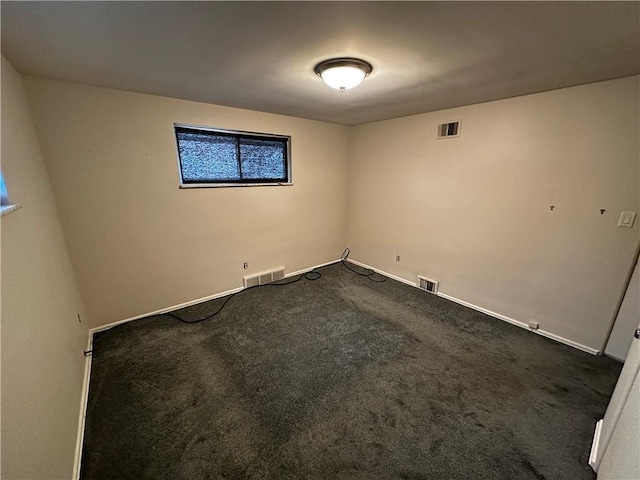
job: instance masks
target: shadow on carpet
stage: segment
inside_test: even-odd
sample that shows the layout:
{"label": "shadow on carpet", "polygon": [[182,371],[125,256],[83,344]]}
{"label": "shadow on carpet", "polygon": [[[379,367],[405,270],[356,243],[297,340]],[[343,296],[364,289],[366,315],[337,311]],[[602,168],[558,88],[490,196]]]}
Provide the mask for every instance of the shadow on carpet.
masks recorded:
{"label": "shadow on carpet", "polygon": [[[124,324],[95,335],[81,471],[81,479],[370,479],[595,479],[587,462],[596,421],[603,416],[622,364],[604,357],[596,357],[390,279],[383,283],[373,283],[338,264],[321,269],[322,277],[315,281],[302,280],[286,286],[249,289],[233,297],[217,317],[189,326],[163,314]],[[173,312],[186,320],[198,319],[217,309],[224,298]]]}

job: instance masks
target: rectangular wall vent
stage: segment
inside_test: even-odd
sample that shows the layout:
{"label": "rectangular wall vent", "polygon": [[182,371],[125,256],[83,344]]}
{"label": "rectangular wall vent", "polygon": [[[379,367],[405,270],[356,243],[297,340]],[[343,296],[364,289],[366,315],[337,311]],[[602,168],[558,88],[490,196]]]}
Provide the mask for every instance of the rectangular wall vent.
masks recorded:
{"label": "rectangular wall vent", "polygon": [[460,134],[460,122],[458,121],[453,122],[445,123],[438,125],[438,138],[443,138],[458,137]]}
{"label": "rectangular wall vent", "polygon": [[281,280],[285,278],[285,267],[279,267],[274,269],[262,272],[249,276],[243,277],[244,288],[248,288],[266,284],[274,281]]}
{"label": "rectangular wall vent", "polygon": [[433,294],[436,294],[438,290],[438,281],[419,275],[417,277],[417,287]]}

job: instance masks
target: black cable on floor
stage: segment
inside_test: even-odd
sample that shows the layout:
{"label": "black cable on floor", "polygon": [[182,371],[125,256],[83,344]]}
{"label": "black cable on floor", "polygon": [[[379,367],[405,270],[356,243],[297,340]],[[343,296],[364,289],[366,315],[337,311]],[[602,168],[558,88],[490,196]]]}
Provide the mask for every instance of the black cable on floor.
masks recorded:
{"label": "black cable on floor", "polygon": [[[363,272],[359,272],[354,269],[347,264],[346,261],[341,261],[342,265],[349,270],[357,275],[366,277],[369,280],[375,283],[382,283],[386,281],[386,277],[374,271],[374,270],[362,267],[357,267],[363,269]],[[373,278],[376,274],[380,279]]]}
{"label": "black cable on floor", "polygon": [[313,270],[298,275],[297,278],[281,283],[274,282],[262,285],[253,286],[232,294],[227,297],[219,308],[213,313],[201,318],[194,320],[186,320],[171,312],[164,313],[164,314],[177,320],[183,323],[191,324],[200,323],[210,319],[214,317],[220,313],[231,299],[237,295],[255,288],[270,287],[276,287],[289,285],[297,282],[303,279],[303,278],[309,281],[314,281],[321,278],[322,274],[314,268]]}
{"label": "black cable on floor", "polygon": [[[171,312],[168,312],[164,314],[177,320],[183,323],[191,324],[200,323],[211,319],[220,313],[231,299],[235,296],[253,288],[286,286],[295,283],[303,279],[310,281],[318,280],[323,275],[315,268],[310,271],[299,275],[295,279],[282,283],[273,282],[268,284],[251,287],[242,290],[228,296],[216,311],[204,317],[194,320],[186,320]],[[382,283],[386,281],[386,277],[369,268],[359,267],[364,271],[358,271],[347,264],[346,260],[349,256],[350,250],[346,248],[341,257],[339,263],[344,267],[357,275],[362,276],[375,283]],[[338,262],[336,262],[319,268],[324,268],[333,265]]]}
{"label": "black cable on floor", "polygon": [[[383,283],[387,278],[371,269],[360,267],[364,271],[357,271],[346,263],[350,251],[347,247],[342,255],[340,261],[320,267],[315,268],[299,275],[293,280],[268,283],[269,284],[255,286],[247,288],[227,296],[218,309],[212,313],[201,318],[193,320],[187,320],[170,311],[159,315],[166,315],[182,323],[191,324],[200,323],[211,319],[218,315],[225,307],[229,301],[237,295],[255,288],[270,287],[276,287],[289,285],[298,282],[304,278],[309,281],[314,281],[319,279],[322,275],[317,268],[324,268],[340,262],[346,269],[375,283]],[[146,318],[158,315],[152,315]],[[379,278],[374,277],[377,275]]]}
{"label": "black cable on floor", "polygon": [[[348,265],[346,261],[350,253],[350,249],[346,248],[343,253],[340,260],[343,266],[352,272],[360,276],[364,276],[369,280],[375,283],[382,283],[386,281],[387,278],[371,269],[363,267],[357,267],[363,269],[363,271],[359,272]],[[374,278],[375,275],[378,275],[379,279]]]}
{"label": "black cable on floor", "polygon": [[[289,285],[298,282],[303,279],[310,281],[315,281],[323,276],[317,269],[324,268],[340,263],[348,270],[360,276],[364,276],[369,280],[375,283],[383,283],[387,278],[371,269],[360,267],[364,270],[360,272],[351,267],[346,263],[350,250],[346,248],[339,261],[319,267],[313,269],[299,275],[295,279],[287,281],[283,283],[272,282],[264,285],[260,285],[247,288],[227,296],[219,308],[214,312],[204,317],[194,320],[186,320],[172,312],[167,312],[163,314],[155,315],[150,315],[141,319],[149,318],[161,315],[166,315],[182,323],[191,324],[200,323],[211,319],[218,315],[225,307],[230,300],[237,295],[254,288],[269,287],[276,287]],[[93,349],[82,352],[87,356],[93,354]],[[381,279],[373,278],[377,274]]]}

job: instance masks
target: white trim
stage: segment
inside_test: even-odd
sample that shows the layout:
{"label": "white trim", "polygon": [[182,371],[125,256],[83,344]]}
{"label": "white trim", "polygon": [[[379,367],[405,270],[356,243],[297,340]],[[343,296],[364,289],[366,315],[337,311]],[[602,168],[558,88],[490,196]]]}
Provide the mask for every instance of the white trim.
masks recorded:
{"label": "white trim", "polygon": [[351,259],[347,259],[348,262],[359,266],[365,268],[372,270],[377,273],[383,275],[400,282],[411,286],[416,287],[416,283],[394,275],[378,269],[372,267],[368,265]]}
{"label": "white trim", "polygon": [[491,316],[528,330],[533,333],[549,338],[594,355],[599,355],[601,351],[547,331],[538,329],[532,329],[525,323],[506,316],[478,306],[449,295],[439,292],[437,295],[446,299]]}
{"label": "white trim", "polygon": [[[527,323],[519,321],[505,315],[500,314],[438,291],[437,296],[480,312],[495,318],[502,320],[532,332],[594,355],[600,355],[602,352],[596,349],[579,343],[544,330],[536,329],[530,329]],[[366,264],[349,259],[347,261],[365,268],[370,269],[380,274],[409,285],[413,286],[417,288],[417,284],[413,282],[374,268]]]}
{"label": "white trim", "polygon": [[330,265],[335,264],[340,262],[340,258],[332,261],[321,264],[318,265],[311,268],[304,269],[293,272],[285,275],[285,278],[287,278],[298,275],[302,274],[307,273],[315,269],[321,268]]}
{"label": "white trim", "polygon": [[[73,472],[73,480],[79,480],[81,471],[81,465],[82,455],[88,398],[92,361],[92,354],[89,354],[86,360],[79,421],[76,449]],[[164,313],[225,296],[244,290],[244,286],[228,291],[212,295],[195,300],[187,302],[171,307],[169,307],[145,314],[132,317],[89,329],[87,351],[93,350],[93,337],[95,333],[101,332],[122,324],[143,318]]]}
{"label": "white trim", "polygon": [[157,315],[159,315],[183,308],[233,294],[238,292],[244,290],[244,287],[239,287],[223,292],[211,295],[187,302],[140,315],[117,321],[90,329],[90,334],[92,335],[99,332],[104,331],[119,325],[140,319]]}
{"label": "white trim", "polygon": [[10,213],[15,211],[21,208],[21,204],[17,203],[18,204],[13,204],[5,205],[0,208],[1,212],[1,216],[3,216]]}
{"label": "white trim", "polygon": [[599,445],[600,438],[604,419],[600,419],[596,424],[593,440],[588,463],[592,468],[597,473],[597,456]]}
{"label": "white trim", "polygon": [[209,188],[216,188],[239,187],[254,187],[277,186],[292,186],[295,184],[292,182],[286,182],[282,182],[264,183],[195,183],[183,184],[179,185],[179,189]]}
{"label": "white trim", "polygon": [[[600,354],[599,350],[594,349],[543,330],[530,330],[527,324],[440,292],[436,294],[445,299],[515,325],[533,332],[595,355]],[[93,335],[97,333],[125,323],[143,318],[161,314],[225,296],[244,290],[244,287],[239,287],[230,290],[155,311],[145,314],[132,317],[90,329],[87,351],[93,349]],[[88,355],[85,367],[84,383],[82,393],[83,397],[81,405],[73,479],[79,479],[86,415],[91,369],[92,356]],[[397,281],[417,288],[416,283],[351,259],[346,259],[349,263],[372,270],[377,273]],[[296,271],[285,275],[286,278],[306,273],[315,269],[324,267],[336,263],[340,263],[339,259],[309,268]],[[596,433],[599,437],[598,426],[602,420],[596,425]]]}
{"label": "white trim", "polygon": [[585,352],[594,355],[601,355],[602,351],[595,348],[584,345],[579,343],[544,330],[538,330],[532,330],[531,331],[540,335],[551,339],[568,345]]}
{"label": "white trim", "polygon": [[[101,326],[95,327],[90,330],[90,335],[112,328],[121,324],[151,316],[162,314],[201,303],[237,293],[246,289],[242,286],[227,291],[211,295],[172,306],[168,307],[148,313],[109,323]],[[286,278],[308,272],[315,269],[339,262],[339,260],[335,260],[330,262],[325,263],[309,268],[290,273],[285,275]]]}
{"label": "white trim", "polygon": [[[92,355],[88,355],[86,359],[79,417],[78,431],[73,471],[73,480],[79,480],[82,455],[88,398],[92,360]],[[93,350],[93,335],[98,332],[104,331],[119,325],[143,318],[161,314],[200,303],[229,295],[244,290],[244,287],[239,287],[230,290],[162,309],[145,314],[117,321],[90,329],[88,336],[87,351]],[[306,273],[315,269],[324,267],[339,262],[340,259],[324,263],[313,267],[296,271],[285,275],[286,278]]]}
{"label": "white trim", "polygon": [[525,329],[529,330],[528,325],[523,322],[518,321],[509,317],[489,310],[459,299],[457,298],[441,292],[439,292],[438,295],[448,300],[480,312],[493,317],[507,322]]}
{"label": "white trim", "polygon": [[[223,292],[214,294],[204,297],[161,309],[148,313],[128,318],[92,328],[90,331],[90,335],[103,331],[128,322],[156,315],[160,315],[166,313],[183,308],[237,293],[245,289],[243,286]],[[340,260],[335,260],[330,262],[325,263],[309,268],[290,273],[285,275],[285,279],[297,275],[338,262]]]}
{"label": "white trim", "polygon": [[[81,463],[86,419],[86,415],[88,400],[88,393],[90,380],[92,356],[88,355],[85,360],[85,366],[80,408],[78,425],[78,429],[72,479],[75,480],[79,480],[80,476]],[[88,334],[87,351],[92,350],[93,339],[93,335],[90,329]]]}

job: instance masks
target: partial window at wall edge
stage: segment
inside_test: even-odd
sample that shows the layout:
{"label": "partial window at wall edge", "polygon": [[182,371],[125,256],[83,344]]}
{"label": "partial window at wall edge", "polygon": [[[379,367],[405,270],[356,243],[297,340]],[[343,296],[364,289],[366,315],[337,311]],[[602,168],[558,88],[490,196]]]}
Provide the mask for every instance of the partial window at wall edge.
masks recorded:
{"label": "partial window at wall edge", "polygon": [[4,178],[4,175],[0,171],[0,211],[2,216],[12,212],[20,208],[20,204],[11,203],[8,194]]}

